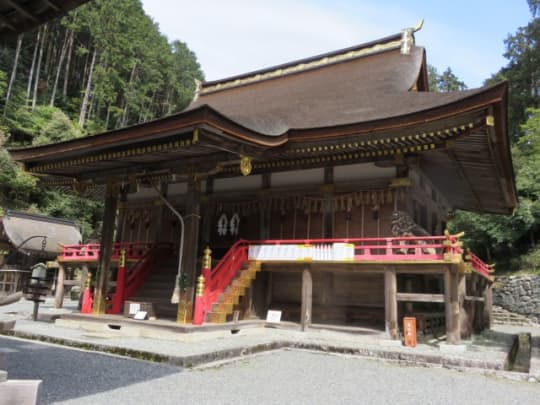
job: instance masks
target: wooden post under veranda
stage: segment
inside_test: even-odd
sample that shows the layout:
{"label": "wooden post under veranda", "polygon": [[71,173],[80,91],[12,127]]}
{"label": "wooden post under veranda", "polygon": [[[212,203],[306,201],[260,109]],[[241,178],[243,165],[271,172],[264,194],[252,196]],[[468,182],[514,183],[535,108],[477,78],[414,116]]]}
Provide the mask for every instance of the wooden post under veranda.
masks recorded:
{"label": "wooden post under veranda", "polygon": [[302,270],[302,287],[301,310],[301,330],[304,331],[308,329],[312,322],[312,305],[313,285],[311,268],[308,266]]}
{"label": "wooden post under veranda", "polygon": [[385,330],[388,337],[394,340],[399,338],[398,327],[397,295],[397,276],[394,268],[386,268],[384,272],[385,283]]}
{"label": "wooden post under veranda", "polygon": [[460,316],[459,293],[459,275],[456,269],[449,266],[444,275],[445,303],[446,333],[446,337],[447,343],[454,344],[458,344],[461,338],[460,333]]}
{"label": "wooden post under veranda", "polygon": [[106,190],[105,205],[99,257],[95,293],[93,305],[93,314],[104,314],[106,311],[106,296],[108,288],[108,282],[113,244],[113,239],[116,216],[118,201],[118,188],[117,184],[111,183],[107,183]]}

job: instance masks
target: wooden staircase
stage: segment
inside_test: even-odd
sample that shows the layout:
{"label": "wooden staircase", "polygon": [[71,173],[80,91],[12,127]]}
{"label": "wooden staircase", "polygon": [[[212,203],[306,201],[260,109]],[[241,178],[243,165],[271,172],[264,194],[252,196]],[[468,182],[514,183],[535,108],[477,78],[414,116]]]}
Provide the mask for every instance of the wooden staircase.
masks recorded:
{"label": "wooden staircase", "polygon": [[251,285],[261,267],[260,262],[245,262],[236,277],[228,287],[219,296],[216,303],[212,304],[211,311],[206,314],[206,322],[213,323],[225,323],[239,305],[241,297],[245,296],[246,291]]}
{"label": "wooden staircase", "polygon": [[174,285],[175,279],[178,269],[178,257],[171,256],[170,258],[162,262],[161,265],[150,274],[144,283],[136,292],[134,296],[127,298],[131,301],[136,301],[152,303],[155,314],[158,319],[171,319],[175,320],[177,316],[178,304],[172,304],[170,300]]}

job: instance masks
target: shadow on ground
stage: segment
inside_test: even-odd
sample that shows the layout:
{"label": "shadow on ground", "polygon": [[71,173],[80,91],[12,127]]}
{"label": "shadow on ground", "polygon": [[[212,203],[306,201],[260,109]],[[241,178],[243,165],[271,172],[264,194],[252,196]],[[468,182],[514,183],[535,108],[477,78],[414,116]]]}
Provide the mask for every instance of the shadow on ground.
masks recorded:
{"label": "shadow on ground", "polygon": [[122,358],[78,350],[66,349],[48,345],[37,344],[15,339],[0,337],[0,351],[6,352],[8,379],[43,379],[40,404],[47,404],[82,397],[162,377],[180,372],[180,368],[147,362]]}

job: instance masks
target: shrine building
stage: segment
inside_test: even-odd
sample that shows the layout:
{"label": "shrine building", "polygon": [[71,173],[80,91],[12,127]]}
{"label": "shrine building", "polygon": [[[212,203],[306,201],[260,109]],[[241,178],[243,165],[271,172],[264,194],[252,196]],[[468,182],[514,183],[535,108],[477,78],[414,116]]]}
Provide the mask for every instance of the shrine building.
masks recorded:
{"label": "shrine building", "polygon": [[106,203],[100,244],[65,246],[58,259],[63,265],[81,263],[95,273],[93,313],[129,313],[130,304],[144,306],[154,317],[198,324],[266,318],[268,310],[281,311],[281,320],[301,327],[369,327],[385,330],[390,338],[399,339],[403,316],[416,316],[419,330],[428,333],[440,328],[452,344],[490,325],[492,268],[461,245],[460,236],[445,232],[449,214],[458,209],[484,213],[510,214],[517,202],[506,120],[508,91],[506,82],[471,90],[443,93],[429,92],[425,49],[415,44],[415,27],[375,41],[200,85],[191,104],[182,112],[142,124],[64,142],[10,151],[12,157],[47,185],[101,198]]}

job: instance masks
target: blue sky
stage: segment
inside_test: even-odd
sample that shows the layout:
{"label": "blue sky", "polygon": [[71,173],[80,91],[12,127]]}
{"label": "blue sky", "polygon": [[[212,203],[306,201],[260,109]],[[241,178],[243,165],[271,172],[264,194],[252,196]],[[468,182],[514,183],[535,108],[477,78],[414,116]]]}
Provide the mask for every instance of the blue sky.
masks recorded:
{"label": "blue sky", "polygon": [[423,29],[415,35],[417,44],[426,48],[428,62],[441,71],[450,66],[456,75],[470,87],[476,87],[507,63],[504,57],[504,39],[530,20],[530,14],[526,0],[472,0],[434,1],[416,0],[402,1],[380,0],[359,1],[345,0],[270,0],[200,0],[196,2],[181,0],[142,0],[145,10],[160,26],[162,32],[171,40],[178,39],[184,41],[196,53],[207,80],[213,80],[369,41],[398,32],[403,28],[414,26],[421,18],[425,20]]}

